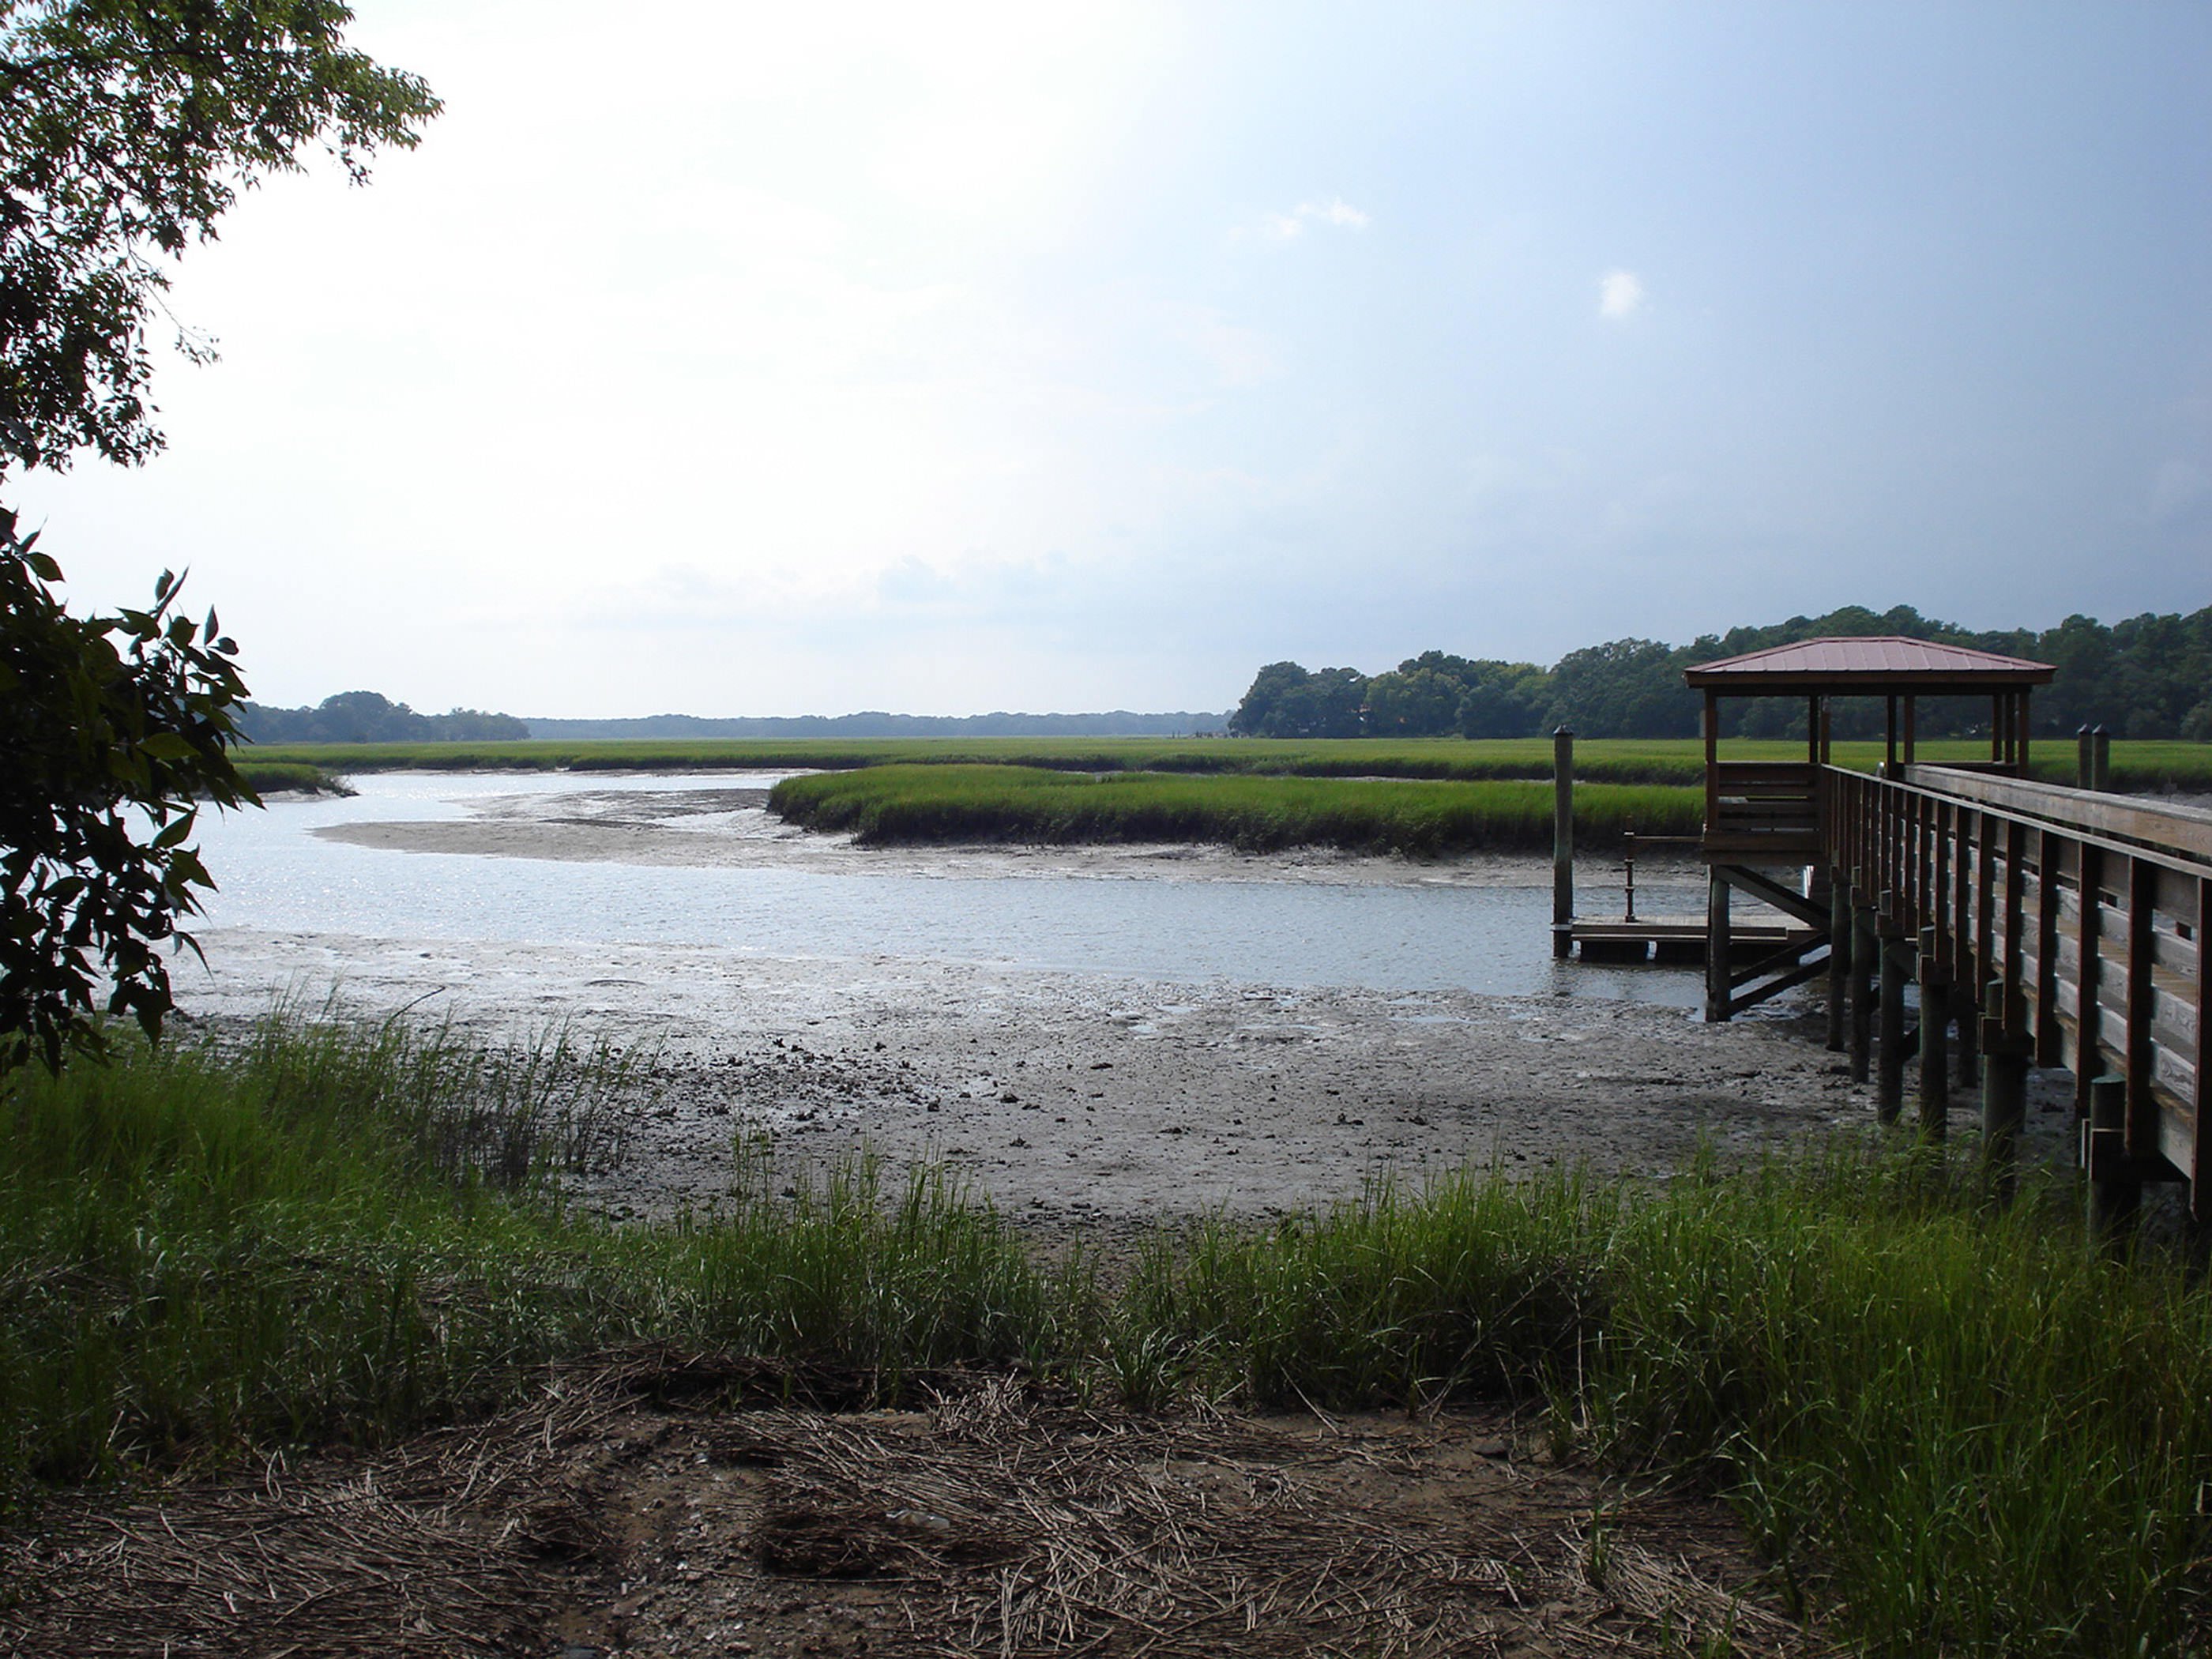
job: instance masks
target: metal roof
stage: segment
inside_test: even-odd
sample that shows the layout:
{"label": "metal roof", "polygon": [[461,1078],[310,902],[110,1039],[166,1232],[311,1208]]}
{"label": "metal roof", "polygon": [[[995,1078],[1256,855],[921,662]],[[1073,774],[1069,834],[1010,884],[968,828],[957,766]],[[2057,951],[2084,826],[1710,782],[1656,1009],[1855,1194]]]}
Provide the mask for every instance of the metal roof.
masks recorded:
{"label": "metal roof", "polygon": [[1890,690],[1950,690],[1969,692],[2048,684],[2056,672],[2051,665],[1903,636],[1836,636],[1804,641],[1694,665],[1685,672],[1688,686],[1747,695],[1812,690],[1879,695]]}

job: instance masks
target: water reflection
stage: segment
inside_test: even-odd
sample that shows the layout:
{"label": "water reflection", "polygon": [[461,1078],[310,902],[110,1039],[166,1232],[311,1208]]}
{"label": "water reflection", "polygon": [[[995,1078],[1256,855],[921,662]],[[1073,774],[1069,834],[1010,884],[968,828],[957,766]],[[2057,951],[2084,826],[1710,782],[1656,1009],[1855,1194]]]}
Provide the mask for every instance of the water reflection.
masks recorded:
{"label": "water reflection", "polygon": [[[738,868],[418,853],[333,842],[311,832],[331,824],[463,819],[499,798],[521,797],[538,813],[587,812],[610,795],[766,787],[775,775],[383,775],[362,777],[354,799],[287,802],[207,824],[203,851],[222,887],[209,904],[210,926],[377,939],[708,945],[759,957],[836,960],[880,957],[994,964],[1171,981],[1222,979],[1277,986],[1589,996],[1690,1007],[1702,1000],[1698,969],[1560,963],[1550,957],[1547,889],[1311,880],[1091,879],[1065,869],[1016,875],[958,854],[872,864],[863,853],[828,871],[773,852]],[[775,829],[756,810],[685,821],[700,834],[775,837]],[[1639,882],[1639,911],[1695,910],[1700,893]]]}

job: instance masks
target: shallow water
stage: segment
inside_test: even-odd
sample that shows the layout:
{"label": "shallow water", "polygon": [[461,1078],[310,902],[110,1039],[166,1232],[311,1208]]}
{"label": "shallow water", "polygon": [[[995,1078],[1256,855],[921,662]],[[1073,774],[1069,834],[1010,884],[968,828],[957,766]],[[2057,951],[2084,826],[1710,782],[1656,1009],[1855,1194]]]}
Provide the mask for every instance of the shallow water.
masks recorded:
{"label": "shallow water", "polygon": [[[1267,879],[1265,861],[1247,861],[1236,878],[1085,874],[1079,854],[1057,856],[1048,867],[1008,874],[1006,860],[951,850],[880,855],[854,850],[825,866],[817,839],[795,837],[756,806],[716,811],[718,794],[768,787],[774,775],[655,775],[377,774],[362,777],[352,799],[279,800],[266,810],[206,821],[200,845],[219,883],[203,927],[331,936],[575,945],[665,944],[782,959],[949,961],[1167,981],[1226,980],[1272,986],[1591,996],[1692,1008],[1703,999],[1698,969],[1555,963],[1549,955],[1550,892],[1543,887],[1444,884],[1358,878]],[[556,823],[641,823],[662,834],[663,860],[649,863],[402,851],[321,838],[317,829],[381,822],[450,822],[483,816]],[[1700,908],[1694,889],[1638,884],[1639,908],[1649,915]],[[666,833],[701,836],[699,865],[665,862]],[[744,863],[714,862],[729,839],[748,842]],[[1585,896],[1584,910],[1618,903],[1618,892]],[[221,974],[221,938],[210,934],[210,964]]]}

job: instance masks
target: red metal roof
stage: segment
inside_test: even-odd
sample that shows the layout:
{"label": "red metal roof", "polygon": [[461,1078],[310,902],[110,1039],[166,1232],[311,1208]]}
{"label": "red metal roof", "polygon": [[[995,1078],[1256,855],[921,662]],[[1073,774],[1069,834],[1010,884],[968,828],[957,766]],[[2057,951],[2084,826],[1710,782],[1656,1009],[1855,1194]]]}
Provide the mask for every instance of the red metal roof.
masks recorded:
{"label": "red metal roof", "polygon": [[1808,689],[1809,684],[1879,692],[1886,684],[1903,690],[1956,684],[1962,690],[2049,683],[2055,672],[2051,665],[1903,636],[1839,636],[1808,640],[1698,665],[1685,672],[1688,685],[1747,690],[1783,688],[1776,682],[1794,682],[1790,689]]}

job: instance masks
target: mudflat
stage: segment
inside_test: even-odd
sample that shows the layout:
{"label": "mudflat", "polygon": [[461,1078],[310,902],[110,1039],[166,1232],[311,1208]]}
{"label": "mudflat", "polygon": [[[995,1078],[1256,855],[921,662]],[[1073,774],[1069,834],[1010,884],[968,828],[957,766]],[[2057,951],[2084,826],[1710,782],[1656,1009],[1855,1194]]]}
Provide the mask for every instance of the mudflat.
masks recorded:
{"label": "mudflat", "polygon": [[[203,934],[215,975],[179,980],[188,1008],[222,1018],[249,1018],[279,996],[340,999],[368,1012],[408,1007],[495,1036],[541,1033],[557,1024],[632,1051],[649,1081],[630,1109],[626,1160],[587,1184],[586,1200],[617,1215],[653,1216],[727,1192],[740,1138],[798,1164],[868,1146],[895,1164],[941,1161],[1002,1209],[1048,1232],[1106,1232],[1203,1212],[1259,1217],[1348,1198],[1377,1176],[1408,1180],[1471,1162],[1518,1174],[1574,1164],[1597,1175],[1662,1178],[1708,1145],[1724,1157],[1750,1157],[1874,1118],[1872,1090],[1852,1083],[1803,1005],[1785,1003],[1717,1028],[1680,1007],[1576,995],[1519,997],[1134,977],[895,956],[751,954],[739,946],[457,941],[229,927]],[[1259,856],[1209,846],[870,848],[782,826],[753,787],[637,790],[611,778],[561,791],[477,797],[458,821],[347,823],[315,832],[325,839],[396,850],[650,866],[732,865],[945,878],[945,903],[957,904],[961,876],[1532,887],[1549,884],[1549,863],[1527,855],[1418,860],[1321,853]],[[1687,866],[1647,875],[1681,884],[1698,872]],[[1588,866],[1585,886],[1618,877],[1617,869]]]}

